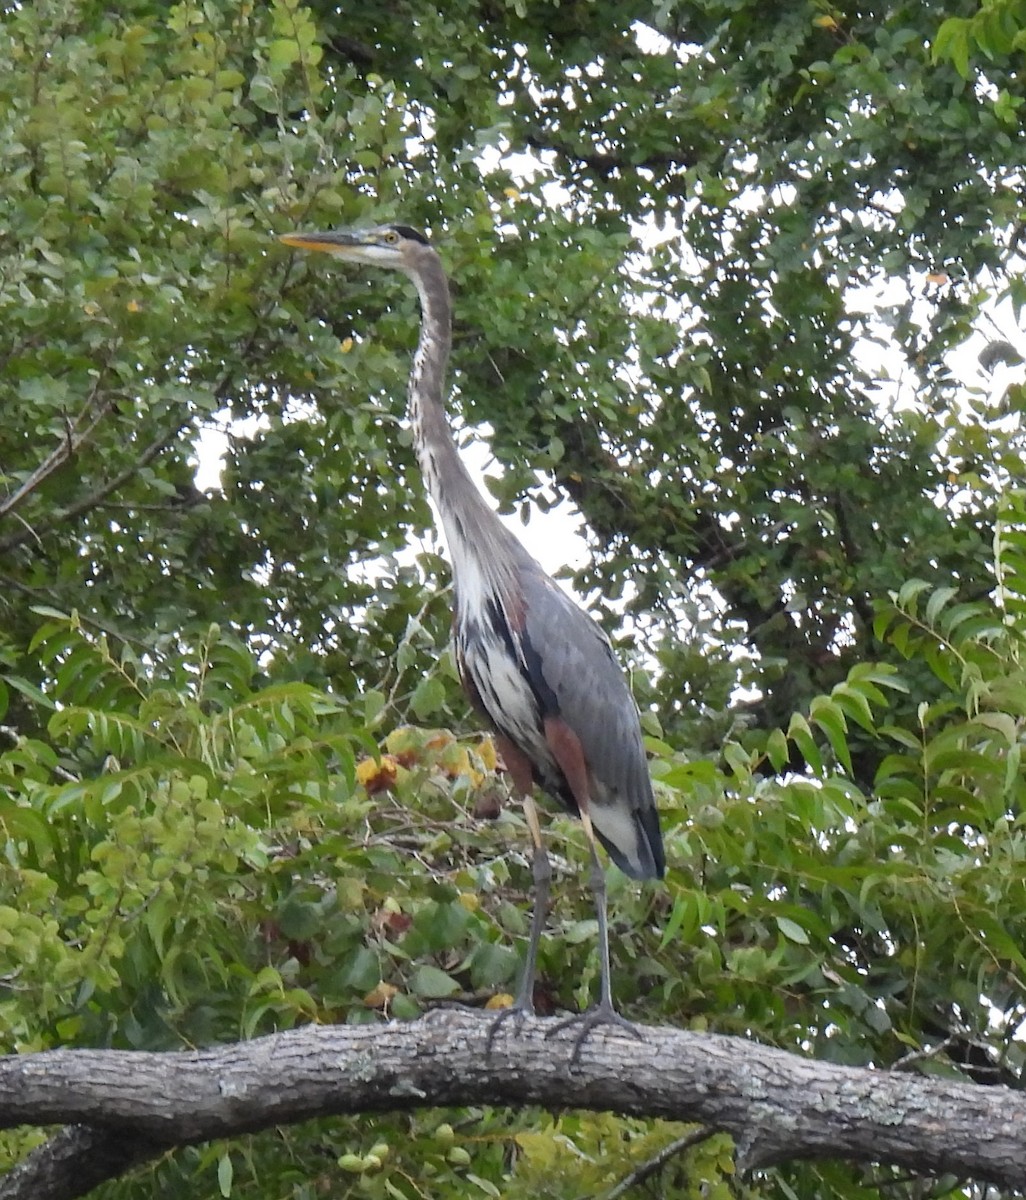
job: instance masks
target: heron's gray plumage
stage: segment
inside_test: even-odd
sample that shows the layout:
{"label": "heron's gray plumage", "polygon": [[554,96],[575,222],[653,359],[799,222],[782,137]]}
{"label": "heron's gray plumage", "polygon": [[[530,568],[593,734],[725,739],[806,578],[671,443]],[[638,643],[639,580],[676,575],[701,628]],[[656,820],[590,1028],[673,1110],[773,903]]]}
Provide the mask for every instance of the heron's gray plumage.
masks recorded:
{"label": "heron's gray plumage", "polygon": [[[638,716],[622,670],[603,631],[539,569],[523,577],[526,619],[523,639],[527,645],[546,648],[529,663],[539,698],[555,707],[551,715],[561,716],[580,740],[591,781],[590,813],[598,836],[616,864],[629,875],[638,879],[662,877],[664,870],[662,842]],[[546,791],[555,791],[573,813],[577,806],[556,767],[538,781]]]}
{"label": "heron's gray plumage", "polygon": [[638,879],[662,877],[664,869],[662,842],[636,706],[606,637],[592,619],[557,586],[484,501],[460,457],[442,405],[451,337],[451,299],[441,261],[424,236],[404,225],[391,225],[364,231],[283,235],[289,245],[331,252],[347,260],[401,270],[416,284],[423,319],[409,379],[409,410],[416,454],[429,492],[439,512],[452,560],[456,600],[454,630],[457,662],[467,693],[498,732],[509,769],[523,798],[535,846],[534,871],[538,893],[524,978],[516,1009],[530,1010],[535,955],[543,921],[549,871],[526,776],[583,820],[591,847],[602,960],[602,995],[591,1021],[620,1021],[611,1000],[604,881],[593,841],[596,836],[622,870]]}

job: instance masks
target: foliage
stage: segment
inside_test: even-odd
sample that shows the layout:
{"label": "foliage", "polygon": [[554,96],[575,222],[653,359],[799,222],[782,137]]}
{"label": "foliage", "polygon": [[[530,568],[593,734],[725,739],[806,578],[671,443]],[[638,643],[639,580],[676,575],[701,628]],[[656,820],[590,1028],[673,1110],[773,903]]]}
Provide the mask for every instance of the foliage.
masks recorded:
{"label": "foliage", "polygon": [[[617,1000],[632,1018],[726,1031],[834,1060],[1020,1084],[1026,994],[1022,743],[1026,560],[1021,371],[1014,346],[1000,351],[1011,385],[998,397],[962,386],[952,354],[1002,298],[1020,310],[1021,6],[1004,1],[836,9],[812,2],[363,4],[355,15],[320,3],[41,3],[4,7],[0,272],[0,1023],[7,1047],[203,1045],[309,1022],[404,1020],[437,1003],[494,1003],[512,989],[532,884],[521,815],[508,807],[493,744],[470,721],[446,650],[451,596],[401,417],[416,301],[402,281],[351,275],[286,254],[274,232],[398,216],[432,229],[455,280],[454,407],[466,442],[484,425],[504,470],[488,484],[505,513],[572,500],[586,523],[591,557],[572,582],[619,605],[643,714],[667,838],[667,885],[639,888],[610,871]],[[593,1116],[468,1110],[323,1122],[175,1155],[105,1196],[576,1196],[609,1190],[687,1130]],[[838,1163],[786,1165],[739,1183],[720,1137],[673,1158],[658,1178],[667,1195],[969,1195],[964,1181],[911,1182]],[[580,830],[553,821],[557,893],[540,957],[539,1009],[585,1005],[597,981]],[[196,485],[198,459],[224,448],[220,487]],[[34,1134],[0,1141],[11,1162]]]}

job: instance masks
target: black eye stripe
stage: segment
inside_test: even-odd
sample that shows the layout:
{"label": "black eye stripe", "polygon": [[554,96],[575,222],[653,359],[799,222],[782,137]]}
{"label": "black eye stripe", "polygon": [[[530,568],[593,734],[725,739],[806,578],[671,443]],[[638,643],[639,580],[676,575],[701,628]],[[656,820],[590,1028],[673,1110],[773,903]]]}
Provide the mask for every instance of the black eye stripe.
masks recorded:
{"label": "black eye stripe", "polygon": [[418,242],[425,245],[429,244],[427,239],[424,234],[415,229],[406,225],[398,224],[392,226],[392,231],[400,238]]}

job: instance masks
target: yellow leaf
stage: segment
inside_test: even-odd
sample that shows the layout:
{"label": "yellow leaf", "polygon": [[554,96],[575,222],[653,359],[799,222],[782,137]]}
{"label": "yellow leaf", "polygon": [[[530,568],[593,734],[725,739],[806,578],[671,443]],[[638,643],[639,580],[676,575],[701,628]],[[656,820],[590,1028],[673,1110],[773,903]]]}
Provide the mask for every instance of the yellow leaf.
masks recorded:
{"label": "yellow leaf", "polygon": [[490,997],[486,1003],[485,1008],[492,1011],[504,1009],[512,1007],[515,998],[510,994],[506,993],[498,993]]}
{"label": "yellow leaf", "polygon": [[469,912],[474,913],[480,908],[480,899],[478,895],[474,893],[465,892],[459,894],[458,900],[462,907]]}
{"label": "yellow leaf", "polygon": [[356,767],[356,777],[358,782],[364,784],[378,772],[379,766],[376,760],[368,758],[360,761]]}
{"label": "yellow leaf", "polygon": [[559,1145],[553,1137],[551,1131],[544,1132],[520,1132],[515,1135],[515,1140],[520,1150],[530,1159],[540,1164],[554,1165],[559,1152]]}
{"label": "yellow leaf", "polygon": [[398,991],[397,987],[386,982],[382,981],[363,997],[363,1003],[369,1008],[385,1008],[390,1000]]}
{"label": "yellow leaf", "polygon": [[490,736],[486,736],[482,740],[478,747],[477,751],[478,757],[485,769],[493,773],[497,767],[497,753],[495,747],[494,741]]}
{"label": "yellow leaf", "polygon": [[351,337],[347,337],[340,342],[340,349],[342,353],[348,353],[352,350],[354,343],[353,339]]}
{"label": "yellow leaf", "polygon": [[384,744],[387,751],[393,754],[408,753],[412,751],[420,751],[426,742],[422,731],[410,726],[399,726],[391,731],[385,739]]}
{"label": "yellow leaf", "polygon": [[392,787],[395,783],[398,772],[398,761],[391,755],[383,755],[380,761],[369,758],[361,760],[356,766],[356,776],[358,781],[371,794],[386,790]]}
{"label": "yellow leaf", "polygon": [[142,305],[137,300],[133,299],[126,304],[127,311],[131,313],[137,313],[142,311]]}
{"label": "yellow leaf", "polygon": [[448,772],[452,777],[465,776],[470,774],[470,758],[469,753],[465,747],[460,747],[455,753],[451,753],[446,756],[445,765]]}

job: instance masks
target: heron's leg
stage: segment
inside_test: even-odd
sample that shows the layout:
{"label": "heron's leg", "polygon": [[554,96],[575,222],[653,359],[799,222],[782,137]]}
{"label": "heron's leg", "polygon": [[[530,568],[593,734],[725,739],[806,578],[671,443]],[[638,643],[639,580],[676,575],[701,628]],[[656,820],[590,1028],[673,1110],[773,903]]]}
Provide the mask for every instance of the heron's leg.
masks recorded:
{"label": "heron's leg", "polygon": [[598,853],[597,845],[590,817],[585,809],[581,814],[583,827],[589,842],[591,865],[589,880],[596,908],[600,961],[600,998],[598,1004],[583,1013],[564,1018],[545,1033],[547,1038],[572,1025],[577,1031],[569,1065],[572,1070],[578,1061],[585,1042],[592,1030],[598,1025],[612,1025],[622,1029],[638,1040],[642,1040],[644,1036],[640,1029],[617,1012],[612,997],[608,933],[605,875]]}
{"label": "heron's leg", "polygon": [[551,865],[543,842],[538,814],[531,792],[533,783],[529,761],[501,735],[497,735],[496,740],[520,798],[532,841],[532,871],[535,888],[535,898],[527,951],[516,998],[511,1006],[498,1012],[489,1030],[486,1049],[490,1052],[493,1039],[499,1027],[511,1016],[535,1015],[533,996],[538,949],[547,914],[551,876]]}
{"label": "heron's leg", "polygon": [[589,811],[590,785],[582,747],[577,736],[567,724],[558,718],[548,718],[545,724],[546,740],[566,779],[577,804],[583,828],[589,844],[591,867],[589,878],[597,916],[600,963],[600,998],[598,1004],[585,1013],[561,1020],[546,1033],[546,1038],[573,1024],[579,1028],[570,1062],[571,1069],[578,1060],[585,1041],[592,1029],[601,1024],[620,1026],[639,1040],[644,1036],[635,1026],[617,1013],[612,997],[605,876],[599,856],[597,842]]}
{"label": "heron's leg", "polygon": [[595,904],[598,928],[598,946],[600,958],[600,998],[597,1009],[615,1013],[612,997],[607,908],[607,896],[605,875],[597,850],[589,817],[586,827],[589,841],[591,867],[589,880]]}
{"label": "heron's leg", "polygon": [[547,914],[551,876],[551,865],[541,835],[537,809],[531,796],[523,795],[522,802],[533,843],[532,870],[535,889],[535,898],[528,944],[520,985],[513,1007],[527,1014],[534,1014],[533,994],[538,949]]}

